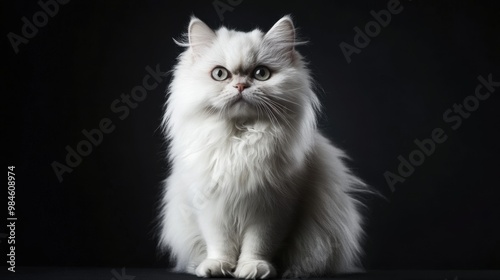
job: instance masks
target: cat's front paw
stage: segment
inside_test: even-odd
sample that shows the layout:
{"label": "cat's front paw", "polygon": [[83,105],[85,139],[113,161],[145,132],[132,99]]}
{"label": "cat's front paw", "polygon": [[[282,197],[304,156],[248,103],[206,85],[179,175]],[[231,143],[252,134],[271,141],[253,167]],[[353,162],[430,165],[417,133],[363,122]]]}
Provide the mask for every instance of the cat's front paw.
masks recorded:
{"label": "cat's front paw", "polygon": [[271,278],[276,276],[276,271],[272,264],[266,261],[262,260],[250,260],[248,261],[243,261],[238,263],[234,276],[237,278],[250,279],[264,279]]}
{"label": "cat's front paw", "polygon": [[232,272],[234,271],[235,265],[229,262],[223,260],[213,259],[206,259],[201,263],[199,264],[195,271],[197,276],[206,278],[213,277],[224,277],[233,276]]}

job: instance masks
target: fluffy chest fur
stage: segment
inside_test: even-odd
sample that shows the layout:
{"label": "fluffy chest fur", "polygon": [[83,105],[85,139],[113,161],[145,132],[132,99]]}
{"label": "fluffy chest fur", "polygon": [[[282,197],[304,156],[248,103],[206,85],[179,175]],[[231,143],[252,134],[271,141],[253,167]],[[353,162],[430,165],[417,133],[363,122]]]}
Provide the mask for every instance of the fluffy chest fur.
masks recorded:
{"label": "fluffy chest fur", "polygon": [[195,137],[183,137],[172,146],[179,152],[176,156],[178,160],[176,166],[182,168],[181,172],[192,175],[197,180],[205,181],[204,187],[224,191],[252,192],[259,188],[275,186],[289,176],[290,168],[283,168],[295,162],[285,150],[285,145],[280,140],[280,131],[274,130],[268,123],[244,124],[221,122],[210,123],[210,120],[205,119],[205,126],[194,131]]}

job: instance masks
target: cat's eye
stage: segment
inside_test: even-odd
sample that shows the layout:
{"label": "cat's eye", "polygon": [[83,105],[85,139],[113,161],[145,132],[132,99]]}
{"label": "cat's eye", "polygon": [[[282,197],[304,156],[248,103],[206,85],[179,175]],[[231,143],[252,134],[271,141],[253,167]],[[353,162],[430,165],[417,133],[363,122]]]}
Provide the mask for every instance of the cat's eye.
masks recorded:
{"label": "cat's eye", "polygon": [[263,66],[260,66],[256,67],[253,73],[253,77],[258,80],[263,81],[267,80],[271,77],[271,73],[269,69],[267,67]]}
{"label": "cat's eye", "polygon": [[217,81],[221,81],[226,80],[229,76],[229,71],[223,67],[219,66],[213,69],[211,73],[212,78]]}

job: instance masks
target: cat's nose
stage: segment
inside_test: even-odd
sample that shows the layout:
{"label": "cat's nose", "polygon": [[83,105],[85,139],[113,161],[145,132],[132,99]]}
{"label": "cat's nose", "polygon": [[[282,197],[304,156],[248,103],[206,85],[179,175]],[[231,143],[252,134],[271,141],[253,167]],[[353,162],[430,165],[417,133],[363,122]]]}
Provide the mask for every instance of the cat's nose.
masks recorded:
{"label": "cat's nose", "polygon": [[238,83],[233,87],[237,88],[240,93],[246,88],[249,87],[248,84],[244,83]]}

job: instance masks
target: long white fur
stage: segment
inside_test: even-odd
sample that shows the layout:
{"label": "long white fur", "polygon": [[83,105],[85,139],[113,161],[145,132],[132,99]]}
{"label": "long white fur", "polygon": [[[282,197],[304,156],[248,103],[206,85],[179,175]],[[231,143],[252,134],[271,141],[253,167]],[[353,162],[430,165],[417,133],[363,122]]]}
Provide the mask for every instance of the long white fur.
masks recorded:
{"label": "long white fur", "polygon": [[[191,273],[203,277],[231,275],[241,278],[268,278],[281,274],[286,277],[322,276],[354,271],[359,268],[360,244],[362,233],[359,203],[351,193],[364,189],[364,184],[350,173],[344,164],[344,154],[319,133],[315,122],[320,103],[312,89],[311,77],[303,59],[295,48],[295,29],[289,16],[284,16],[266,33],[256,30],[247,33],[221,28],[215,32],[197,18],[191,18],[186,42],[179,43],[187,48],[179,57],[170,86],[164,121],[165,133],[170,142],[169,158],[172,172],[166,181],[161,214],[160,247],[169,251],[175,264],[175,271]],[[251,71],[258,65],[270,67],[273,76],[267,81],[252,80]],[[227,81],[216,81],[210,77],[215,66],[223,66],[232,73]],[[234,85],[242,81],[250,86],[243,91],[244,102],[232,103],[239,94]]]}

